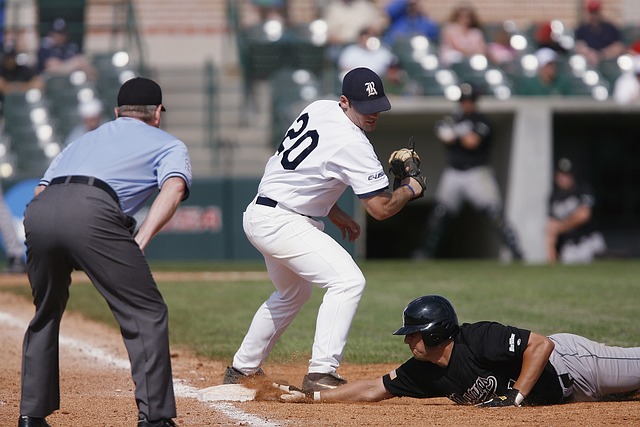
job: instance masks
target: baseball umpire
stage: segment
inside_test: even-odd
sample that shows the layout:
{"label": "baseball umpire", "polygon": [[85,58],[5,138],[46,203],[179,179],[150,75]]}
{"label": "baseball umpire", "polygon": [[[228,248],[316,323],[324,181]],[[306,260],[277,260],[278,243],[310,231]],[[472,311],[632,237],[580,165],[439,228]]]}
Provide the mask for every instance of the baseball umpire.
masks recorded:
{"label": "baseball umpire", "polygon": [[447,150],[448,165],[443,172],[435,194],[436,204],[426,223],[423,239],[419,248],[414,251],[413,258],[417,259],[434,257],[443,233],[448,221],[459,212],[463,202],[467,201],[482,213],[487,216],[511,252],[513,259],[522,259],[523,255],[518,243],[516,234],[504,218],[502,202],[498,185],[495,178],[493,169],[489,164],[492,134],[492,128],[488,118],[477,110],[478,89],[467,82],[460,85],[461,94],[458,108],[453,115],[446,117],[437,123],[435,131],[438,138],[444,143]]}
{"label": "baseball umpire", "polygon": [[[176,407],[173,389],[168,332],[168,310],[153,278],[144,254],[145,247],[175,212],[180,202],[188,196],[192,178],[189,155],[184,143],[161,129],[162,94],[160,86],[149,78],[137,77],[122,84],[117,97],[116,119],[84,135],[65,148],[53,161],[35,190],[35,196],[27,207],[24,220],[27,250],[27,270],[36,309],[25,335],[23,347],[22,386],[19,427],[49,426],[44,418],[60,408],[58,328],[68,300],[72,269],[84,271],[107,302],[119,325],[129,356],[139,415],[138,427],[175,426]],[[134,236],[135,222],[133,216],[157,190],[161,190]]]}
{"label": "baseball umpire", "polygon": [[[355,68],[344,76],[340,101],[326,100],[315,101],[305,108],[287,131],[277,151],[268,161],[255,198],[249,204],[244,214],[244,230],[251,243],[263,254],[267,270],[276,290],[258,310],[242,343],[224,377],[224,383],[237,383],[247,376],[261,373],[261,367],[279,338],[311,295],[314,285],[326,290],[317,318],[316,329],[308,373],[303,380],[303,389],[312,391],[336,387],[346,382],[336,371],[340,363],[350,327],[365,286],[365,279],[357,264],[346,250],[323,231],[325,225],[319,218],[326,217],[342,231],[342,237],[353,241],[360,236],[361,226],[335,203],[349,185],[368,213],[379,221],[397,214],[410,200],[423,195],[426,183],[418,168],[420,159],[411,150],[403,149],[392,153],[389,162],[394,172],[394,191],[389,191],[389,179],[365,133],[375,130],[381,112],[391,108],[380,77],[368,68]],[[411,171],[407,177],[401,176],[404,170]],[[401,171],[396,171],[395,164],[402,164]]]}
{"label": "baseball umpire", "polygon": [[561,333],[546,337],[528,330],[486,321],[459,325],[455,310],[447,299],[438,295],[426,295],[409,302],[403,313],[403,326],[393,333],[405,336],[404,340],[414,356],[399,367],[379,378],[354,381],[337,388],[311,394],[293,390],[281,397],[286,401],[377,401],[402,396],[418,398],[447,397],[456,403],[489,407],[556,404],[577,401],[595,401],[624,395],[629,396],[640,390],[640,347],[628,348],[606,346],[575,334]]}

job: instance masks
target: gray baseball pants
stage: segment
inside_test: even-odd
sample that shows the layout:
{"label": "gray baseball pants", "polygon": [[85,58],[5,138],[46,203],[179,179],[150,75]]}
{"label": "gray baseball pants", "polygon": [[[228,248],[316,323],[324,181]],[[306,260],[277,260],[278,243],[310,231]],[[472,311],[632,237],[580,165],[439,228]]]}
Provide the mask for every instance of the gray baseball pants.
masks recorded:
{"label": "gray baseball pants", "polygon": [[609,395],[632,392],[640,389],[640,347],[627,348],[610,346],[605,345],[574,334],[562,333],[548,336],[555,343],[555,348],[549,360],[561,377],[568,374],[572,384],[565,382],[563,386],[564,395],[576,401],[597,401]]}
{"label": "gray baseball pants", "polygon": [[23,347],[21,415],[44,417],[59,409],[60,402],[59,379],[59,327],[69,296],[72,269],[83,270],[106,300],[118,323],[129,355],[139,413],[151,420],[176,417],[176,407],[173,389],[168,332],[168,310],[157,287],[143,253],[133,238],[130,230],[131,222],[107,192],[89,185],[68,183],[50,186],[30,202],[25,213],[28,275],[32,290],[36,312],[26,331]]}

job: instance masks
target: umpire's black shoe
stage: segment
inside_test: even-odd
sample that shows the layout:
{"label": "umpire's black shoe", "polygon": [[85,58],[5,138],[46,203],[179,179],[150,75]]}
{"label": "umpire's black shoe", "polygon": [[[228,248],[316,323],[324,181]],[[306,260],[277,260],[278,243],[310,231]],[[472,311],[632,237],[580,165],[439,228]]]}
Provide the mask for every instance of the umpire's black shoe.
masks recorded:
{"label": "umpire's black shoe", "polygon": [[45,418],[25,416],[21,414],[18,421],[18,427],[52,427],[46,422]]}
{"label": "umpire's black shoe", "polygon": [[231,366],[226,368],[225,373],[223,379],[223,384],[237,384],[243,380],[257,376],[264,376],[265,374],[263,370],[260,367],[257,372],[251,375],[247,375],[238,370]]}
{"label": "umpire's black shoe", "polygon": [[140,414],[138,422],[138,427],[178,427],[173,420],[168,418],[155,421],[149,421],[146,416]]}

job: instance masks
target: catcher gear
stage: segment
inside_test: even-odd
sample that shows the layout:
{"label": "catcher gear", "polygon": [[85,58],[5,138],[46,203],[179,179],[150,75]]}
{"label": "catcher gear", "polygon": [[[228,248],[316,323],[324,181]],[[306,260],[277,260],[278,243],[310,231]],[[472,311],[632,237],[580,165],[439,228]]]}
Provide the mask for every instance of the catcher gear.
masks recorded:
{"label": "catcher gear", "polygon": [[394,190],[401,186],[403,180],[410,177],[415,179],[421,187],[418,194],[417,189],[411,189],[415,194],[413,198],[418,198],[423,196],[426,189],[426,177],[423,176],[420,169],[420,156],[412,149],[406,148],[402,148],[391,153],[388,163],[389,163],[389,172],[394,176],[393,189]]}
{"label": "catcher gear", "polygon": [[497,396],[485,402],[476,405],[477,407],[490,408],[500,407],[515,406],[520,406],[521,402],[524,400],[524,396],[520,393],[518,389],[513,388],[508,390],[507,390],[506,394],[501,396]]}
{"label": "catcher gear", "polygon": [[395,331],[393,335],[407,335],[417,332],[421,332],[424,343],[426,347],[435,347],[452,338],[459,330],[458,318],[452,305],[446,298],[436,295],[426,295],[418,298],[409,303],[403,312],[403,327]]}

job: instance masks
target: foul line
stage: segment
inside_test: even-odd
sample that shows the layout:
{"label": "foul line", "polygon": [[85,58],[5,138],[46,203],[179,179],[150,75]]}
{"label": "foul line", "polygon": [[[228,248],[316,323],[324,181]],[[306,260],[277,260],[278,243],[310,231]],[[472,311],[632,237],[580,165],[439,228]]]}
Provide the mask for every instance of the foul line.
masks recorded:
{"label": "foul line", "polygon": [[[94,359],[106,366],[118,368],[124,370],[130,371],[131,367],[130,362],[126,359],[119,358],[99,348],[90,345],[83,341],[61,335],[59,340],[60,345],[78,351],[82,356]],[[207,402],[199,401],[203,404],[221,413],[228,418],[235,420],[247,425],[262,427],[280,427],[282,424],[267,421],[255,415],[243,411],[228,402]],[[197,399],[199,390],[187,384],[187,381],[180,379],[174,379],[174,392],[176,397],[185,398],[193,398]],[[26,329],[28,324],[20,319],[6,312],[0,311],[0,324],[19,329]]]}

